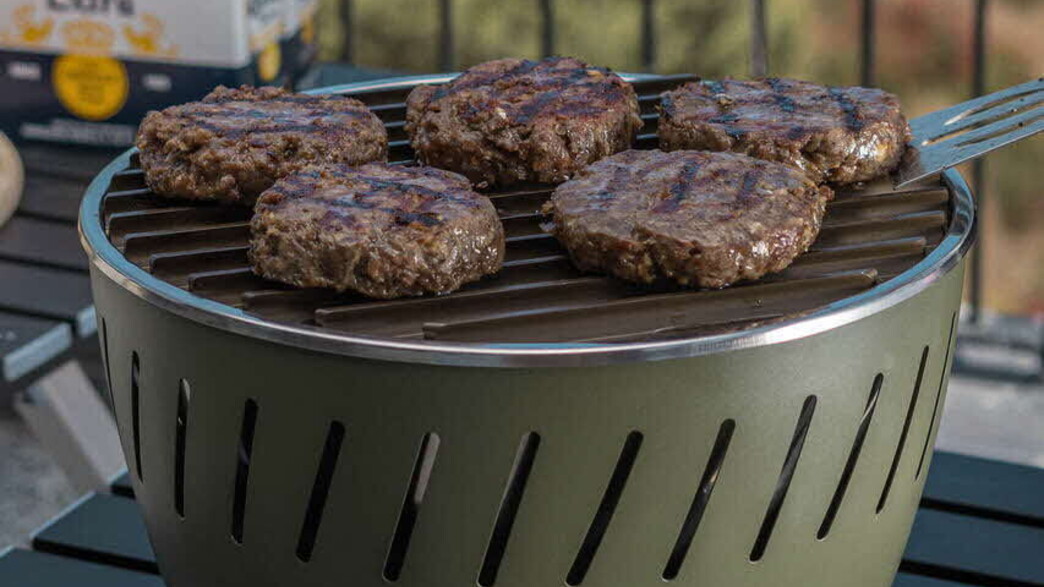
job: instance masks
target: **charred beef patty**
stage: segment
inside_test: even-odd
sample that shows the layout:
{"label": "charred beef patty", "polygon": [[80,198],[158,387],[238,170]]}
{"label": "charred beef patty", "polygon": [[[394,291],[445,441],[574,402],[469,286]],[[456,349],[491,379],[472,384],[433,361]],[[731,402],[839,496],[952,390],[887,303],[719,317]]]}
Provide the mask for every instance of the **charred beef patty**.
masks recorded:
{"label": "charred beef patty", "polygon": [[897,166],[911,136],[897,97],[881,90],[858,87],[828,87],[799,80],[769,78],[751,81],[692,82],[663,94],[659,127],[660,145],[665,150],[690,149],[739,152],[759,158],[789,164],[805,171],[815,180],[842,184],[870,180],[888,173]]}
{"label": "charred beef patty", "polygon": [[828,187],[818,186],[802,172],[791,167],[738,154],[697,151],[664,152],[631,150],[599,161],[556,189],[544,210],[553,215],[553,232],[581,270],[606,272],[632,282],[651,283],[665,278],[684,285],[717,288],[785,269],[817,236],[827,201],[834,195]]}
{"label": "charred beef patty", "polygon": [[255,88],[244,86],[238,89],[219,87],[202,100],[149,113],[140,126],[136,141],[148,186],[158,194],[173,197],[250,204],[279,178],[311,164],[329,162],[359,164],[387,158],[387,135],[382,123],[359,101],[341,96],[310,96],[271,87]]}
{"label": "charred beef patty", "polygon": [[548,58],[541,61],[505,59],[484,63],[471,68],[443,86],[417,86],[407,99],[406,130],[419,159],[425,163],[462,173],[478,184],[505,185],[521,181],[562,182],[588,164],[629,147],[641,125],[636,94],[631,86],[610,70],[590,66],[575,58]]}
{"label": "charred beef patty", "polygon": [[466,177],[434,168],[393,167],[383,164],[369,164],[358,167],[343,165],[315,166],[283,178],[259,197],[251,224],[249,257],[255,272],[264,277],[302,287],[320,287],[356,291],[377,299],[451,292],[466,283],[497,271],[502,264],[505,244],[502,226],[490,199],[472,191]]}

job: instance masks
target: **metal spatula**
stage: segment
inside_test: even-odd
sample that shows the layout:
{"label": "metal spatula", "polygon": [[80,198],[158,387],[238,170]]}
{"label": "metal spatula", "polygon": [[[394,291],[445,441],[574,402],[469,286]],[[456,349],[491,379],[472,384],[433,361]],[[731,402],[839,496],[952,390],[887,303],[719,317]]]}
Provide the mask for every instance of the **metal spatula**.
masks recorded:
{"label": "metal spatula", "polygon": [[1015,86],[910,120],[913,137],[906,157],[896,173],[895,187],[903,187],[940,173],[946,169],[980,156],[1006,145],[1044,131],[1044,77],[1036,80]]}

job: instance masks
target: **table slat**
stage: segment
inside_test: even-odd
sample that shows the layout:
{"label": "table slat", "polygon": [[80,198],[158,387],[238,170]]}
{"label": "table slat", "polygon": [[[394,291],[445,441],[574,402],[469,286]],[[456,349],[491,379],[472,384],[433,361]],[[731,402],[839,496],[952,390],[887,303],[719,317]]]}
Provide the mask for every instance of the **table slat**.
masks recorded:
{"label": "table slat", "polygon": [[22,142],[17,146],[28,176],[36,175],[51,178],[60,178],[88,182],[112,159],[125,149],[120,148],[61,145],[49,143],[40,143]]}
{"label": "table slat", "polygon": [[70,179],[29,173],[26,177],[22,198],[18,209],[20,213],[63,222],[75,225],[78,219],[80,201],[88,183],[86,179]]}
{"label": "table slat", "polygon": [[980,585],[1044,585],[1044,529],[929,509],[920,509],[917,515],[904,557],[902,571],[927,575]]}
{"label": "table slat", "polygon": [[50,554],[19,549],[13,549],[0,556],[0,585],[16,587],[164,587],[164,581],[158,576]]}
{"label": "table slat", "polygon": [[5,259],[86,272],[88,268],[88,260],[80,244],[75,226],[67,223],[38,219],[22,216],[14,216],[0,230],[0,259]]}
{"label": "table slat", "polygon": [[968,583],[959,583],[946,580],[904,573],[901,573],[897,575],[892,587],[968,587]]}
{"label": "table slat", "polygon": [[0,310],[16,313],[23,313],[70,322],[77,335],[83,337],[93,334],[96,330],[95,317],[88,276],[71,272],[5,261],[0,261],[0,282],[6,286],[0,288]]}
{"label": "table slat", "polygon": [[67,323],[4,312],[0,312],[0,373],[4,382],[13,382],[56,357],[71,347],[73,339],[71,327]]}
{"label": "table slat", "polygon": [[95,493],[67,513],[39,531],[33,538],[33,547],[37,550],[145,572],[158,573],[155,557],[148,539],[145,525],[136,502],[119,497]]}
{"label": "table slat", "polygon": [[922,506],[1044,527],[1044,469],[950,453],[939,452],[935,454],[926,484]]}

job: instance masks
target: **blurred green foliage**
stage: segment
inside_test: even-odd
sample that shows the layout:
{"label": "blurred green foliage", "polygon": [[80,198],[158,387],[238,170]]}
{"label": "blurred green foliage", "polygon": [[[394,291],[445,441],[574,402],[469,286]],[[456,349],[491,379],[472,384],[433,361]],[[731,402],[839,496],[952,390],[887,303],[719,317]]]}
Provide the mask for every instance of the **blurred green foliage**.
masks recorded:
{"label": "blurred green foliage", "polygon": [[[969,98],[972,63],[973,0],[878,0],[877,64],[879,86],[899,94],[910,117]],[[1044,311],[1044,195],[1041,191],[1044,140],[1037,139],[1007,149],[989,157],[987,192],[989,210],[984,219],[989,278],[986,303],[1007,311]],[[857,84],[860,76],[858,61],[860,1],[856,0],[768,0],[770,74],[803,78],[834,84]],[[656,54],[655,72],[691,72],[704,77],[745,76],[748,70],[750,21],[749,2],[742,0],[655,0]],[[438,71],[438,0],[353,0],[352,48],[356,64],[413,72]],[[625,71],[640,71],[640,0],[555,0],[555,52]],[[538,0],[453,0],[457,68],[504,56],[539,57],[541,25]],[[989,31],[988,88],[995,89],[1041,76],[1044,66],[1044,0],[993,0],[988,15]],[[321,33],[323,58],[337,61],[348,38],[341,22],[339,0],[324,0]],[[1019,263],[1024,270],[1009,277],[1002,264]]]}

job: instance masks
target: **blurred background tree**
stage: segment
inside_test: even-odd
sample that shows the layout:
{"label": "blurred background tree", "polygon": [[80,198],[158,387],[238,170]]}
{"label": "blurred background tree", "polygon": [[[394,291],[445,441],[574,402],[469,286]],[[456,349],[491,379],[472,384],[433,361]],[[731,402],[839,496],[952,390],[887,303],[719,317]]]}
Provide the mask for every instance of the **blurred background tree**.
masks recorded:
{"label": "blurred background tree", "polygon": [[[972,46],[973,0],[878,0],[877,72],[880,86],[899,95],[910,117],[968,99],[973,60]],[[1044,140],[1037,138],[991,155],[987,166],[986,207],[981,219],[985,250],[985,304],[1002,312],[1044,314],[1044,200],[1040,166],[1044,161]],[[858,84],[858,36],[860,4],[859,0],[768,0],[770,74],[844,85]],[[657,0],[655,4],[656,73],[690,72],[708,78],[747,75],[749,53],[749,2],[733,0]],[[352,48],[355,62],[362,66],[410,72],[438,72],[438,0],[353,0]],[[555,51],[624,72],[641,69],[639,36],[640,0],[555,0]],[[455,54],[459,68],[505,56],[540,57],[540,16],[538,0],[454,0]],[[988,13],[988,89],[997,89],[1044,75],[1044,0],[992,0]],[[340,0],[324,0],[321,27],[322,58],[337,61],[347,39],[340,17]]]}

